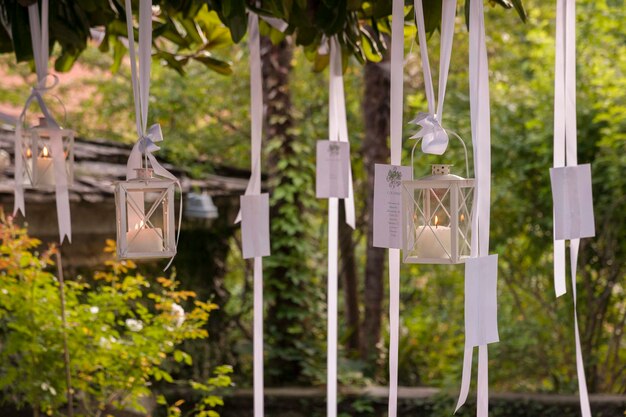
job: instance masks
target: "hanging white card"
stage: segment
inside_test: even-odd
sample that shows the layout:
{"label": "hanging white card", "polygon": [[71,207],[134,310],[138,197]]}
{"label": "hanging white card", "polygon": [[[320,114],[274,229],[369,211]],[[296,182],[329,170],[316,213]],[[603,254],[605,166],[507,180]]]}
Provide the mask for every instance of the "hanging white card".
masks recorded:
{"label": "hanging white card", "polygon": [[322,140],[317,141],[316,158],[316,198],[349,198],[350,172],[349,143],[345,142]]}
{"label": "hanging white card", "polygon": [[591,176],[591,169],[589,164],[555,168],[550,169],[554,210],[555,236],[558,240],[582,238],[595,236],[595,231],[593,207]]}
{"label": "hanging white card", "polygon": [[497,267],[498,255],[492,255],[484,257],[468,258],[465,264],[465,333],[468,346],[479,346],[499,341],[497,318]]}
{"label": "hanging white card", "polygon": [[399,166],[383,164],[375,164],[374,200],[373,221],[374,226],[373,235],[373,246],[376,247],[401,249],[402,245],[402,217],[401,202],[402,198],[401,185],[402,180],[412,180],[412,172],[411,167]]}
{"label": "hanging white card", "polygon": [[246,259],[270,255],[269,212],[269,194],[265,193],[258,195],[244,195],[240,197],[241,210],[242,216],[241,225],[243,258]]}

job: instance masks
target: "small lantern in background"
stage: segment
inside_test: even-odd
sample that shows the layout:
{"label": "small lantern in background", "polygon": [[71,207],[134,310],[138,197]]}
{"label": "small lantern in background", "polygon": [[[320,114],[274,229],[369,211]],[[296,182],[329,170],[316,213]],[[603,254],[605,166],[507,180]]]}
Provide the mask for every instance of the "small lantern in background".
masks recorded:
{"label": "small lantern in background", "polygon": [[63,156],[65,161],[65,165],[67,184],[69,186],[73,185],[74,167],[74,144],[75,132],[71,130],[53,126],[49,126],[45,117],[39,118],[39,125],[28,129],[25,133],[30,132],[30,140],[24,136],[23,141],[23,156],[25,165],[24,183],[28,185],[28,181],[35,188],[44,188],[56,186],[55,170],[53,160],[53,150],[52,138],[58,135],[61,139]]}
{"label": "small lantern in background", "polygon": [[450,165],[432,165],[432,175],[416,180],[402,181],[403,227],[403,263],[452,264],[462,263],[470,255],[471,247],[471,231],[472,203],[474,191],[474,179],[466,179],[456,175],[450,174]]}
{"label": "small lantern in background", "polygon": [[175,212],[174,205],[176,181],[168,178],[154,177],[152,168],[136,168],[137,177],[126,181],[121,181],[116,184],[115,191],[117,226],[117,251],[119,259],[139,259],[172,258],[176,253]]}
{"label": "small lantern in background", "polygon": [[191,192],[187,194],[185,206],[185,216],[193,219],[208,220],[212,220],[219,217],[218,209],[215,205],[210,195],[206,191],[201,193]]}

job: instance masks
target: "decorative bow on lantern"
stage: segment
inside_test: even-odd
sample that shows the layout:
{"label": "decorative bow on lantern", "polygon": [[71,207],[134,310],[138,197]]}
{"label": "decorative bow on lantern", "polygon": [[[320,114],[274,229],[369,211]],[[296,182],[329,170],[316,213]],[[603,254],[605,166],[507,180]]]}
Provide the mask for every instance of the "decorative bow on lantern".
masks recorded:
{"label": "decorative bow on lantern", "polygon": [[409,123],[417,125],[421,127],[419,131],[409,138],[412,139],[422,139],[422,151],[425,153],[440,155],[444,153],[447,148],[449,140],[448,134],[444,128],[441,125],[435,114],[421,112],[413,119]]}
{"label": "decorative bow on lantern", "polygon": [[156,175],[177,181],[176,177],[159,163],[155,156],[152,153],[161,149],[156,143],[163,141],[163,137],[160,125],[158,123],[150,126],[147,130],[145,135],[139,138],[133,147],[128,160],[126,172],[127,180],[132,179],[137,177],[137,169],[145,168],[148,164],[142,164],[142,158],[146,159]]}

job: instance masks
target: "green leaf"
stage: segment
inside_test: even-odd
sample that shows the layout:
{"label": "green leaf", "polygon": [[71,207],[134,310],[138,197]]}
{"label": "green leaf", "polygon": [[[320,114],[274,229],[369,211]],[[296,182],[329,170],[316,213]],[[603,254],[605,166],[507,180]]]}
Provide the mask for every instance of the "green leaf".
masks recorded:
{"label": "green leaf", "polygon": [[78,57],[78,51],[68,51],[64,50],[60,56],[56,59],[55,64],[55,70],[59,72],[66,72],[70,70]]}
{"label": "green leaf", "polygon": [[231,75],[233,71],[232,70],[230,63],[223,61],[217,59],[210,56],[194,56],[193,59],[204,64],[208,68],[218,73],[225,75]]}

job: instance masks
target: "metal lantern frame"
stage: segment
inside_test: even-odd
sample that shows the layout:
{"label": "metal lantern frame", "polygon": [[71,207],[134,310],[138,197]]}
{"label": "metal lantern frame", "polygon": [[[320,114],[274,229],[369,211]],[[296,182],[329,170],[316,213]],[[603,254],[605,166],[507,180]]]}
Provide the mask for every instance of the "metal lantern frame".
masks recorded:
{"label": "metal lantern frame", "polygon": [[[39,125],[29,129],[31,136],[30,146],[31,156],[31,182],[33,187],[38,188],[54,187],[56,183],[51,144],[51,137],[54,132],[58,132],[61,136],[63,147],[67,185],[72,187],[74,179],[74,150],[75,132],[70,129],[66,129],[59,127],[55,127],[44,125],[46,119],[42,118]],[[47,164],[43,164],[47,159],[51,161]]]}
{"label": "metal lantern frame", "polygon": [[[117,254],[119,259],[146,259],[171,258],[176,255],[175,200],[175,189],[177,182],[169,178],[154,177],[152,169],[146,168],[136,169],[138,174],[137,178],[116,182],[115,188],[117,243]],[[149,235],[160,240],[161,250],[136,250],[133,246],[133,242],[138,242],[145,230],[151,231]],[[162,223],[160,228],[150,219],[158,213],[161,215]],[[145,199],[148,193],[156,195],[155,199]],[[137,222],[133,225],[129,224],[129,220],[132,216]]]}
{"label": "metal lantern frame", "polygon": [[[415,180],[402,181],[402,236],[403,262],[419,264],[461,264],[470,256],[473,210],[473,202],[475,191],[475,179],[465,178],[448,173],[450,165],[433,165],[433,175]],[[462,143],[465,154],[466,172],[469,178],[469,172],[467,149],[462,139],[453,133]],[[448,224],[438,225],[438,213],[450,220]],[[415,146],[419,143],[419,139],[414,145],[411,156],[411,162],[413,167]]]}

